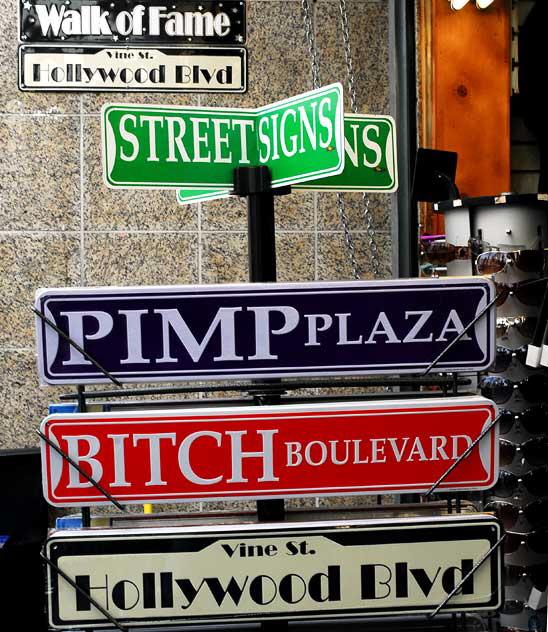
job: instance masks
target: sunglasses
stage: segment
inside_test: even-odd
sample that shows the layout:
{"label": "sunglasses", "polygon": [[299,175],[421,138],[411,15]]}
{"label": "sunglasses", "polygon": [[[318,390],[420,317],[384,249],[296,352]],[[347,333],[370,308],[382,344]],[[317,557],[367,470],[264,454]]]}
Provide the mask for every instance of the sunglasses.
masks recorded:
{"label": "sunglasses", "polygon": [[530,579],[536,589],[542,592],[545,590],[548,584],[548,564],[545,563],[527,567],[519,566],[505,566],[505,585],[510,586],[516,586],[522,579],[526,577]]}
{"label": "sunglasses", "polygon": [[503,466],[509,466],[514,460],[516,454],[520,453],[527,463],[533,466],[544,466],[548,464],[548,437],[534,437],[521,444],[516,444],[504,439],[500,440],[499,450],[500,464]]}
{"label": "sunglasses", "polygon": [[503,337],[509,334],[510,330],[516,330],[523,338],[528,339],[532,338],[535,332],[537,323],[537,319],[533,317],[521,317],[511,320],[507,319],[497,322],[496,329],[496,334],[497,338]]}
{"label": "sunglasses", "polygon": [[490,368],[491,372],[500,373],[506,371],[512,363],[513,358],[517,358],[520,363],[524,365],[527,357],[528,346],[524,345],[516,350],[512,350],[502,346],[496,346],[496,355],[494,365]]}
{"label": "sunglasses", "polygon": [[524,399],[532,403],[548,402],[548,376],[541,374],[533,374],[518,382],[514,382],[506,378],[495,376],[485,376],[480,379],[479,384],[480,389],[483,396],[493,400],[498,404],[503,404],[508,401],[516,390],[520,392]]}
{"label": "sunglasses", "polygon": [[515,600],[507,600],[504,604],[501,610],[501,614],[510,615],[514,615],[522,613],[526,609],[530,609],[530,607],[525,603],[521,601]]}
{"label": "sunglasses", "polygon": [[548,496],[548,467],[531,471],[524,475],[519,477],[512,473],[506,470],[500,470],[498,480],[491,492],[494,496],[505,498],[512,496],[518,491],[521,484],[529,493],[535,496],[542,497]]}
{"label": "sunglasses", "polygon": [[504,550],[507,554],[516,552],[522,544],[527,546],[531,550],[539,554],[548,553],[548,529],[545,528],[540,530],[529,533],[523,534],[507,531],[504,543]]}
{"label": "sunglasses", "polygon": [[548,404],[541,403],[530,407],[521,412],[517,413],[504,409],[500,409],[499,414],[499,429],[501,434],[506,434],[511,430],[515,422],[518,421],[526,432],[530,434],[535,434],[548,433]]}
{"label": "sunglasses", "polygon": [[476,264],[476,268],[479,274],[495,274],[503,270],[506,265],[510,265],[521,271],[531,273],[535,272],[539,273],[543,271],[546,263],[546,251],[542,250],[520,250],[522,251],[510,252],[491,251],[482,253],[477,257]]}
{"label": "sunglasses", "polygon": [[530,281],[526,281],[511,285],[506,285],[495,282],[497,296],[496,305],[500,306],[505,303],[509,296],[515,296],[523,305],[532,306],[538,306],[542,301],[546,286],[547,278],[543,278]]}
{"label": "sunglasses", "polygon": [[505,530],[512,530],[519,521],[520,516],[524,516],[529,524],[534,529],[538,529],[542,527],[548,527],[548,500],[536,500],[523,507],[519,507],[508,502],[504,501],[491,501],[484,506],[484,511],[494,512],[504,525]]}

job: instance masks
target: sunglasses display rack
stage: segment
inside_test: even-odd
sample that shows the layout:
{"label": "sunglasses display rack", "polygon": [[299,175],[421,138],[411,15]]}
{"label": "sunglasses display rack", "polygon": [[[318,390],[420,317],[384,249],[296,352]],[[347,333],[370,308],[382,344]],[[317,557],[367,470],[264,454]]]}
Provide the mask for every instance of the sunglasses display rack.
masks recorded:
{"label": "sunglasses display rack", "polygon": [[545,629],[546,613],[542,597],[548,581],[548,378],[545,367],[531,368],[526,365],[527,347],[531,340],[536,324],[536,315],[542,295],[536,290],[523,296],[510,295],[511,288],[532,288],[536,281],[545,274],[545,256],[543,250],[527,250],[519,252],[486,251],[474,260],[478,273],[492,273],[500,295],[498,313],[503,313],[505,317],[499,317],[497,329],[497,353],[496,360],[489,374],[481,378],[479,384],[482,394],[494,400],[500,406],[500,474],[498,483],[488,494],[484,508],[494,512],[502,519],[507,535],[504,545],[505,555],[505,604],[500,617],[502,629],[535,630]]}
{"label": "sunglasses display rack", "polygon": [[548,373],[544,367],[532,368],[526,365],[528,347],[535,333],[540,306],[545,292],[548,263],[548,196],[544,194],[519,195],[502,194],[497,196],[452,200],[435,204],[434,210],[444,214],[446,235],[421,239],[423,275],[434,276],[470,274],[489,275],[497,286],[497,356],[491,371],[479,380],[479,387],[483,395],[494,400],[500,406],[500,476],[497,485],[486,495],[484,508],[497,514],[503,522],[507,533],[505,544],[505,605],[500,616],[502,629],[529,630],[546,630],[546,594],[548,578]]}

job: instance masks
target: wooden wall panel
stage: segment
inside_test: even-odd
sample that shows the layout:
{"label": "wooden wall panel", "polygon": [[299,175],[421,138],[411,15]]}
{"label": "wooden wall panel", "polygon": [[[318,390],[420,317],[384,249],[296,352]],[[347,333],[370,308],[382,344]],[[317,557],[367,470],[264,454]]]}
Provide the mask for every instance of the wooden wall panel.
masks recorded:
{"label": "wooden wall panel", "polygon": [[[449,0],[421,0],[419,15],[420,24],[421,116],[420,146],[458,152],[457,185],[463,197],[490,195],[510,190],[510,11],[509,0],[496,0],[492,6],[482,11],[477,9],[473,0],[459,12],[451,10]],[[444,229],[437,220],[429,216],[422,221],[426,232],[440,232]]]}

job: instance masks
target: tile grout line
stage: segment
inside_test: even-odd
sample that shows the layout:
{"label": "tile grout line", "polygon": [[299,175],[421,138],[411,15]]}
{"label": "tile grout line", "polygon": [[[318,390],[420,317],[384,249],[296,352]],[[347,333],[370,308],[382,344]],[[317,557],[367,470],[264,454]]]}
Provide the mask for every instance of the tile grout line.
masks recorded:
{"label": "tile grout line", "polygon": [[80,281],[83,287],[85,283],[85,232],[84,203],[84,139],[83,94],[80,97]]}
{"label": "tile grout line", "polygon": [[0,347],[0,353],[9,352],[33,352],[36,350],[32,347]]}
{"label": "tile grout line", "polygon": [[[92,230],[84,231],[89,235],[159,235],[163,234],[172,235],[179,235],[196,236],[198,230],[125,230]],[[0,230],[0,236],[25,236],[34,235],[38,236],[61,235],[81,235],[82,228],[73,230]],[[314,235],[315,231],[319,235],[339,235],[345,233],[341,230],[326,230],[286,229],[277,229],[276,233],[282,235]],[[215,229],[200,229],[200,235],[220,235],[224,234],[235,235],[247,235],[246,229],[229,229],[225,230]],[[350,231],[354,235],[363,236],[367,236],[367,231],[363,229]],[[388,230],[375,230],[376,234],[390,236],[391,232]]]}

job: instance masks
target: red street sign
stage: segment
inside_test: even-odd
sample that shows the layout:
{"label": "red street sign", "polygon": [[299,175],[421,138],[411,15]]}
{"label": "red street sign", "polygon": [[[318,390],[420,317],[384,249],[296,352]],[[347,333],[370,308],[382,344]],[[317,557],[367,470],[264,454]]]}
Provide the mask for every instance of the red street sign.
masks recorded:
{"label": "red street sign", "polygon": [[[42,421],[41,430],[50,441],[56,444],[120,503],[170,502],[390,493],[417,493],[427,491],[466,450],[496,415],[496,404],[482,397],[464,397],[372,402],[333,403],[252,407],[237,407],[116,413],[53,414]],[[44,497],[52,504],[59,506],[85,506],[109,504],[106,497],[43,440],[42,457]],[[496,483],[498,468],[498,432],[493,428],[439,486],[439,490],[486,490]]]}

